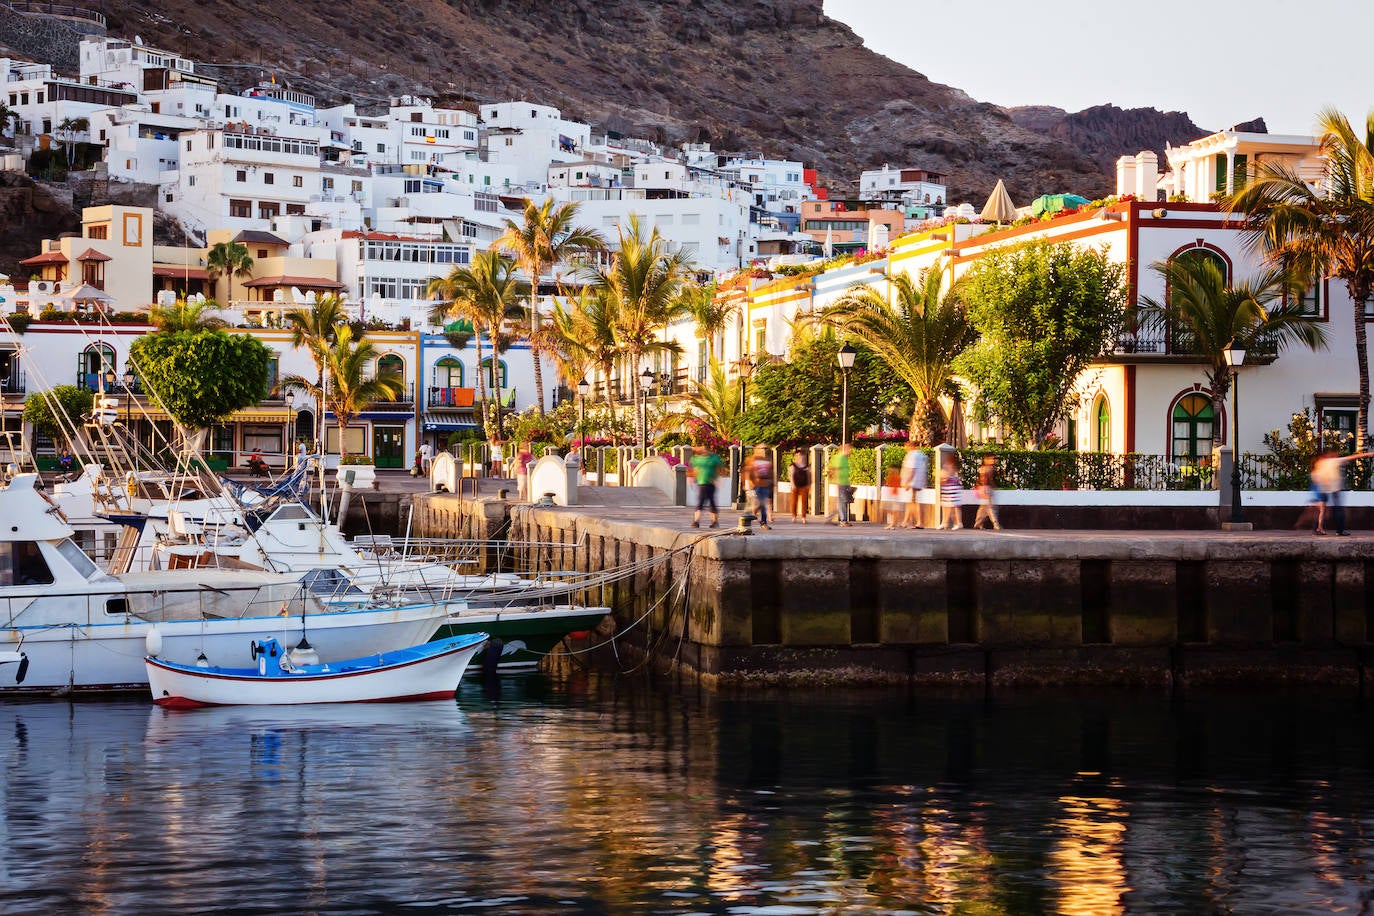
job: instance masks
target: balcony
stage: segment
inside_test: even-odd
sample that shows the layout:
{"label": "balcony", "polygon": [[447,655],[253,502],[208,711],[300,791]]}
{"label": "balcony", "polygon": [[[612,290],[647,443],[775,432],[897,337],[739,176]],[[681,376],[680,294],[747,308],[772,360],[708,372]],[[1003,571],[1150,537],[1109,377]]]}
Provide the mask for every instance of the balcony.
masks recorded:
{"label": "balcony", "polygon": [[459,387],[430,387],[427,392],[426,407],[433,409],[471,410],[475,402],[475,389]]}
{"label": "balcony", "polygon": [[[1163,321],[1153,319],[1122,331],[1109,355],[1120,360],[1129,361],[1134,358],[1174,358],[1180,361],[1205,361],[1206,357],[1200,351],[1192,333]],[[1262,362],[1270,362],[1278,356],[1277,343],[1271,339],[1260,339],[1251,346],[1249,358]]]}
{"label": "balcony", "polygon": [[394,400],[378,399],[370,402],[367,409],[371,411],[409,411],[413,409],[415,402],[415,390],[413,385],[406,385],[403,391],[397,395]]}

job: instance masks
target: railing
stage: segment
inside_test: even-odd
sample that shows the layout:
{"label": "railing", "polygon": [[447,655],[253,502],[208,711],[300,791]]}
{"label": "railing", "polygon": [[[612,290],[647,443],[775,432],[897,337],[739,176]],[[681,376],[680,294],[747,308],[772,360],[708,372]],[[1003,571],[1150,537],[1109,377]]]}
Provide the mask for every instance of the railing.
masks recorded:
{"label": "railing", "polygon": [[24,394],[26,391],[26,381],[25,374],[19,370],[12,370],[9,376],[0,378],[0,393],[7,394]]}
{"label": "railing", "polygon": [[397,394],[394,399],[377,399],[370,402],[368,410],[385,410],[392,406],[413,405],[415,400],[415,390],[413,385],[406,385],[403,391]]}
{"label": "railing", "polygon": [[106,16],[97,11],[69,4],[46,2],[39,0],[5,0],[4,4],[17,12],[86,20],[97,24],[103,28],[107,27]]}
{"label": "railing", "polygon": [[[1309,469],[1284,464],[1271,454],[1242,453],[1240,463],[1242,490],[1288,491],[1302,491],[1308,489],[1311,482]],[[1374,462],[1358,460],[1343,464],[1346,486],[1353,490],[1369,489]],[[1221,486],[1229,486],[1231,481],[1223,480]]]}
{"label": "railing", "polygon": [[[1112,352],[1118,355],[1146,355],[1203,357],[1193,333],[1157,317],[1152,317],[1139,323],[1135,328],[1121,331]],[[1262,338],[1252,343],[1249,353],[1256,358],[1272,358],[1277,356],[1277,344],[1273,338]]]}
{"label": "railing", "polygon": [[427,407],[472,408],[475,401],[475,389],[458,387],[430,387],[427,392],[426,403]]}

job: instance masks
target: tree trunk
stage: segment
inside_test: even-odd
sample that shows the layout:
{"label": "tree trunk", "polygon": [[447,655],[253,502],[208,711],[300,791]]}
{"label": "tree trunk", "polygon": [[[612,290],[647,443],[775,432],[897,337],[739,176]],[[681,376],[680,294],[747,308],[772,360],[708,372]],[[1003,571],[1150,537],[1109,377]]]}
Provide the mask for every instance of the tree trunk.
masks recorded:
{"label": "tree trunk", "polygon": [[946,435],[946,420],[943,409],[937,398],[926,399],[918,396],[915,400],[912,418],[909,431],[912,440],[923,446],[934,447],[942,443]]}
{"label": "tree trunk", "polygon": [[[501,381],[498,355],[494,344],[491,369],[492,381],[495,394],[495,435],[499,438],[504,439],[502,428],[502,414]],[[539,362],[536,354],[535,358],[536,378],[536,384],[539,385]],[[494,342],[499,334],[499,326],[493,326],[491,330]],[[541,393],[540,412],[542,416],[542,395]]]}
{"label": "tree trunk", "polygon": [[[533,362],[533,372],[536,389],[536,403],[539,416],[545,416],[544,401],[542,359],[538,343],[540,324],[540,316],[538,306],[538,272],[532,274],[531,306],[530,319],[531,354]],[[498,396],[498,419],[500,409]]]}
{"label": "tree trunk", "polygon": [[1365,308],[1370,294],[1366,289],[1352,296],[1354,303],[1354,314],[1355,344],[1359,384],[1359,393],[1355,451],[1363,452],[1368,439],[1370,394],[1370,377],[1367,350],[1367,332],[1365,316]]}
{"label": "tree trunk", "polygon": [[482,364],[482,350],[480,338],[480,331],[474,334],[477,359],[477,385],[479,393],[479,407],[481,418],[482,428],[488,440],[492,438],[491,428],[487,418],[486,403],[487,398],[486,391],[485,377]]}

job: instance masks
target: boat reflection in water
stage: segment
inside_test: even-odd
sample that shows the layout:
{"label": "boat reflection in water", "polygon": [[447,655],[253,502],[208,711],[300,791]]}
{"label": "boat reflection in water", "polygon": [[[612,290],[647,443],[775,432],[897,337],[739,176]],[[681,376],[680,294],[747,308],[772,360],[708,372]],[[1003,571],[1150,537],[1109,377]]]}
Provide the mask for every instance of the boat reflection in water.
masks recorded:
{"label": "boat reflection in water", "polygon": [[428,911],[571,912],[914,912],[919,913],[1356,912],[1368,896],[1374,736],[1369,710],[1346,700],[1215,699],[1170,703],[1154,698],[922,700],[876,693],[741,698],[683,693],[635,679],[504,678],[490,696],[476,683],[463,684],[457,702],[279,709],[228,708],[174,713],[134,703],[14,703],[0,706],[0,909],[7,913],[231,911],[256,887],[269,910],[373,912],[424,903]]}

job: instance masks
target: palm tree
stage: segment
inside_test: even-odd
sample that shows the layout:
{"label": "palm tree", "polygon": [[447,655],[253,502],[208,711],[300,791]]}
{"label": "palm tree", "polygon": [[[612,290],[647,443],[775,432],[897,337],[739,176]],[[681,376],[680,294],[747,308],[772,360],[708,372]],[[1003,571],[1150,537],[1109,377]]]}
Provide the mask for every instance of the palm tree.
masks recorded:
{"label": "palm tree", "polygon": [[598,372],[602,381],[604,397],[613,419],[615,415],[615,403],[611,388],[616,362],[623,356],[615,337],[615,322],[610,299],[588,288],[583,291],[575,308],[565,309],[560,302],[555,304],[551,329],[555,347],[566,355],[569,361],[579,360],[590,371]]}
{"label": "palm tree", "polygon": [[74,159],[74,154],[77,141],[73,135],[89,131],[89,120],[83,117],[73,118],[68,117],[62,120],[57,126],[57,131],[65,135],[62,139],[68,170],[75,170],[76,166]]}
{"label": "palm tree", "polygon": [[22,122],[20,114],[2,101],[0,101],[0,135],[3,135],[9,128],[12,123],[16,129]]}
{"label": "palm tree", "polygon": [[1175,343],[1207,359],[1206,375],[1214,410],[1219,417],[1232,381],[1224,352],[1233,344],[1257,353],[1278,353],[1295,344],[1317,350],[1327,347],[1324,325],[1301,313],[1297,295],[1302,289],[1291,273],[1280,268],[1270,268],[1252,281],[1230,286],[1216,263],[1212,259],[1182,257],[1151,265],[1164,279],[1169,293],[1163,303],[1146,296],[1135,309],[1145,320],[1155,319],[1173,331]]}
{"label": "palm tree", "polygon": [[919,284],[903,273],[891,280],[895,301],[890,301],[869,287],[852,291],[822,312],[821,319],[862,342],[916,393],[910,428],[912,438],[925,445],[935,445],[945,440],[946,420],[939,398],[948,390],[952,378],[954,361],[978,336],[970,323],[956,286],[944,292],[942,271],[930,268],[920,275]]}
{"label": "palm tree", "polygon": [[740,441],[745,411],[742,395],[743,380],[739,376],[729,377],[719,362],[712,361],[709,366],[708,378],[687,396],[687,403],[692,409],[692,414],[679,414],[671,418],[671,427],[681,429],[692,416],[702,419],[715,433],[728,441]]}
{"label": "palm tree", "polygon": [[335,414],[340,433],[340,456],[346,458],[347,430],[360,413],[370,404],[379,400],[393,400],[404,391],[404,385],[398,375],[389,373],[371,375],[370,370],[379,354],[374,345],[364,337],[354,340],[352,327],[345,324],[338,328],[333,341],[324,352],[326,384],[320,385],[298,376],[290,376],[281,381],[283,386],[304,388]]}
{"label": "palm tree", "polygon": [[613,319],[614,338],[627,362],[629,375],[638,375],[644,354],[651,352],[681,352],[680,344],[662,341],[658,332],[683,313],[686,306],[680,293],[690,270],[690,259],[681,250],[670,252],[666,241],[655,227],[646,237],[638,218],[631,216],[628,231],[620,230],[618,247],[609,267],[589,274],[593,293],[606,298],[606,306]]}
{"label": "palm tree", "polygon": [[716,285],[712,283],[703,285],[695,285],[685,288],[682,294],[685,313],[695,322],[697,337],[706,341],[707,347],[708,365],[716,359],[715,347],[717,338],[726,328],[738,309],[735,303],[716,296]]}
{"label": "palm tree", "polygon": [[220,318],[206,315],[207,304],[203,302],[191,302],[179,298],[172,306],[152,306],[149,310],[149,322],[161,332],[172,333],[222,328],[227,327],[227,322]]}
{"label": "palm tree", "polygon": [[229,281],[224,302],[228,303],[232,298],[232,283],[234,278],[241,278],[251,275],[253,260],[244,244],[237,242],[220,242],[210,248],[206,260],[207,276],[212,284],[217,284],[220,277],[228,277]]}
{"label": "palm tree", "polygon": [[[287,311],[283,317],[285,325],[291,330],[291,343],[294,348],[306,348],[317,370],[316,392],[324,390],[329,352],[336,338],[339,328],[347,323],[347,315],[342,297],[331,294],[321,297],[309,308],[298,307]],[[317,399],[319,410],[318,426],[321,444],[324,419],[324,402]]]}
{"label": "palm tree", "polygon": [[1364,139],[1357,136],[1347,118],[1336,109],[1325,109],[1319,114],[1320,146],[1326,173],[1315,189],[1291,167],[1279,162],[1260,163],[1255,179],[1225,202],[1231,213],[1244,215],[1251,245],[1265,252],[1271,262],[1294,270],[1305,282],[1315,283],[1331,275],[1345,282],[1354,309],[1354,341],[1359,383],[1359,408],[1355,450],[1364,451],[1369,429],[1370,381],[1367,351],[1366,306],[1374,291],[1374,111],[1367,116]]}
{"label": "palm tree", "polygon": [[528,314],[538,412],[542,416],[544,412],[544,400],[541,358],[541,317],[538,304],[538,284],[545,270],[577,255],[605,248],[604,238],[593,228],[573,224],[578,207],[575,203],[556,204],[551,197],[537,205],[526,197],[520,220],[506,220],[505,232],[492,243],[493,250],[505,250],[511,254],[527,277],[529,282],[530,308]]}
{"label": "palm tree", "polygon": [[[496,356],[503,348],[502,324],[507,320],[524,317],[524,311],[516,302],[525,293],[525,285],[516,278],[514,260],[493,250],[475,253],[470,265],[454,267],[446,277],[430,279],[428,296],[439,300],[431,311],[430,321],[439,325],[452,316],[470,320],[475,330],[479,391],[483,405],[482,416],[488,439],[499,439],[501,430],[501,378]],[[485,329],[494,351],[490,368],[496,403],[494,425],[488,425],[486,387],[487,372],[482,355],[482,333]]]}

